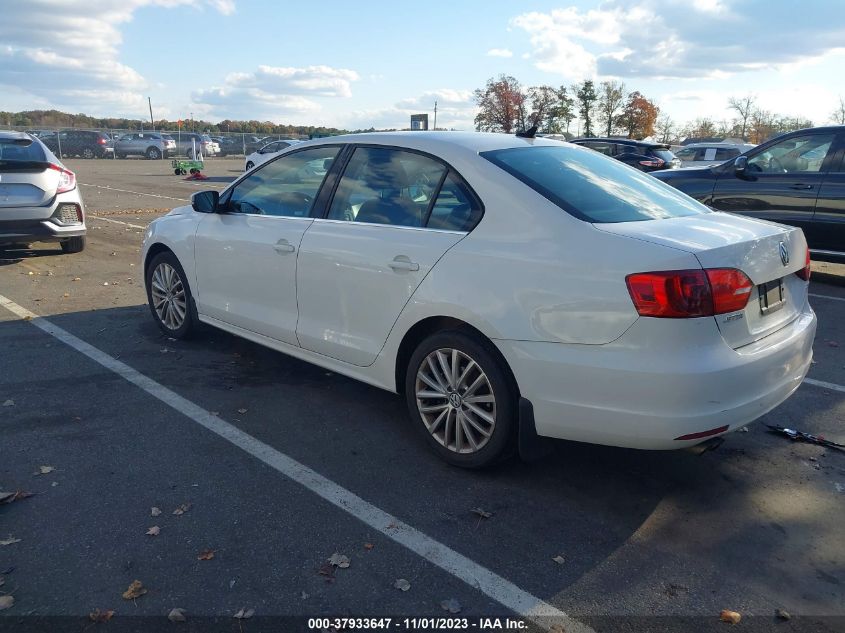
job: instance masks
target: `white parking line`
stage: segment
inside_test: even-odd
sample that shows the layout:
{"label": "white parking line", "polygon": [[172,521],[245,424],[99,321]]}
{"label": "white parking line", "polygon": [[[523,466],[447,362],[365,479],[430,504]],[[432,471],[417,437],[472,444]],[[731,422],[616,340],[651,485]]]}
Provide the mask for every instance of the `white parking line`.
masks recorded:
{"label": "white parking line", "polygon": [[840,385],[824,381],[814,380],[816,379],[805,378],[803,382],[814,386],[828,389],[840,392],[845,393],[845,386]]}
{"label": "white parking line", "polygon": [[86,216],[86,220],[91,220],[91,219],[104,221],[118,224],[125,225],[129,227],[140,229],[146,229],[148,226],[134,224],[122,221],[96,216]]}
{"label": "white parking line", "polygon": [[810,297],[818,298],[827,299],[838,301],[845,301],[845,298],[826,295],[816,294],[812,293],[808,293]]}
{"label": "white parking line", "polygon": [[595,633],[590,627],[569,617],[562,611],[518,587],[509,581],[366,501],[355,494],[211,413],[132,368],[0,294],[0,305],[20,318],[29,320],[33,325],[125,379],[205,428],[231,443],[374,529],[496,601],[546,630],[556,624],[562,626],[567,633]]}
{"label": "white parking line", "polygon": [[191,202],[187,199],[178,198],[156,194],[147,193],[118,189],[107,186],[96,185],[94,184],[78,183],[80,186],[93,187],[106,190],[143,196],[155,197],[156,198],[174,200],[186,202]]}

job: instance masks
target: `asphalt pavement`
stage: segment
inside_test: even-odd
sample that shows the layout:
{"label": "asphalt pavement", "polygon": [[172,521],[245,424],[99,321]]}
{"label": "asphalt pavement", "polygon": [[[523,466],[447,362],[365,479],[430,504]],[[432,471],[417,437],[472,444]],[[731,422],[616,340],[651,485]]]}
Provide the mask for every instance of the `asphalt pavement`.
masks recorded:
{"label": "asphalt pavement", "polygon": [[[566,631],[722,630],[721,609],[742,613],[741,630],[845,631],[845,453],[790,441],[767,432],[764,423],[774,423],[845,441],[845,286],[813,281],[810,288],[819,323],[811,381],[781,406],[710,453],[645,452],[556,441],[552,455],[537,463],[509,462],[485,472],[467,472],[449,467],[429,452],[410,424],[401,398],[209,328],[191,342],[169,340],[156,328],[145,304],[139,257],[141,233],[148,222],[204,186],[222,187],[239,173],[239,160],[208,161],[209,182],[195,184],[173,175],[166,161],[67,161],[77,173],[90,214],[88,248],[69,256],[48,244],[0,254],[0,350],[0,491],[32,491],[33,496],[0,505],[0,597],[13,596],[14,604],[0,613],[0,631],[116,630],[309,630],[308,617],[393,618],[392,630],[421,630],[422,623],[400,621],[411,616],[467,618],[467,627],[486,631],[482,617],[499,617],[534,628],[548,627],[563,613]],[[134,600],[121,597],[135,579],[148,591]],[[187,623],[171,624],[164,617],[174,608],[185,608]],[[94,623],[87,617],[96,610],[115,613],[110,622]],[[348,567],[329,564],[334,553],[348,558]],[[255,610],[250,619],[232,618],[240,609]],[[791,620],[777,619],[776,609],[788,611]]]}

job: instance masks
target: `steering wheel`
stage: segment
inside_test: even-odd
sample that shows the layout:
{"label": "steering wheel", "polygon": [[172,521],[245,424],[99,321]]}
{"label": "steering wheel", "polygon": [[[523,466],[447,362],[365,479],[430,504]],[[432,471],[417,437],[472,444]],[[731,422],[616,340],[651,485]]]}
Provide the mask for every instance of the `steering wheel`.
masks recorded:
{"label": "steering wheel", "polygon": [[769,171],[773,173],[787,173],[788,171],[778,159],[773,156],[769,161]]}

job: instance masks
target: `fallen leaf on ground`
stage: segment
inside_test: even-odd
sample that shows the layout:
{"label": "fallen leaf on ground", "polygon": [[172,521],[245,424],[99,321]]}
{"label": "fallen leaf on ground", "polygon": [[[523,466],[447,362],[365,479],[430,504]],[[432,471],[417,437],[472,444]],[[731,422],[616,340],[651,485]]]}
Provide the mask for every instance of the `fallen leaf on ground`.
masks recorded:
{"label": "fallen leaf on ground", "polygon": [[828,346],[832,347],[837,348],[839,347],[839,343],[836,341],[835,341],[832,340],[827,342]]}
{"label": "fallen leaf on ground", "polygon": [[238,612],[235,613],[233,617],[236,619],[247,619],[251,618],[254,614],[254,609],[241,608]]}
{"label": "fallen leaf on ground", "polygon": [[0,539],[0,546],[5,546],[20,542],[21,542],[21,539],[14,538],[12,535],[9,535],[8,538],[4,539]]}
{"label": "fallen leaf on ground", "polygon": [[153,526],[147,529],[146,533],[147,535],[158,536],[160,533],[160,527],[158,526]]}
{"label": "fallen leaf on ground", "polygon": [[335,567],[327,562],[321,565],[318,570],[318,574],[323,575],[321,576],[326,576],[329,581],[333,579],[335,571]]}
{"label": "fallen leaf on ground", "polygon": [[103,285],[104,286],[109,286],[109,283],[108,282],[104,282]]}
{"label": "fallen leaf on ground", "polygon": [[785,610],[779,608],[775,610],[775,615],[778,619],[785,620],[791,620],[791,615]]}
{"label": "fallen leaf on ground", "polygon": [[3,404],[4,407],[8,407],[15,406],[15,404],[14,400],[10,399],[8,399],[4,401]]}
{"label": "fallen leaf on ground", "polygon": [[174,622],[186,622],[185,609],[181,608],[172,608],[167,617],[169,621]]}
{"label": "fallen leaf on ground", "polygon": [[248,412],[248,409],[244,408],[240,408],[236,411],[240,414],[244,414]]}
{"label": "fallen leaf on ground", "polygon": [[215,554],[215,550],[206,549],[198,553],[197,560],[209,560],[213,559]]}
{"label": "fallen leaf on ground", "polygon": [[12,607],[14,603],[14,597],[9,595],[0,596],[0,610],[3,610]]}
{"label": "fallen leaf on ground", "polygon": [[409,582],[405,579],[400,578],[395,581],[394,586],[395,588],[405,592],[409,590],[411,586]]}
{"label": "fallen leaf on ground", "polygon": [[370,543],[365,543],[364,546],[365,550],[369,551],[373,549],[374,548],[374,544]]}
{"label": "fallen leaf on ground", "polygon": [[122,597],[127,600],[132,600],[137,598],[147,593],[147,589],[143,587],[142,583],[138,580],[134,580],[129,586],[127,590],[122,594]]}
{"label": "fallen leaf on ground", "polygon": [[45,475],[55,471],[55,467],[47,465],[41,465],[38,472],[34,474],[39,475]]}
{"label": "fallen leaf on ground", "polygon": [[113,616],[115,612],[113,610],[109,610],[101,611],[100,609],[96,609],[89,613],[89,621],[101,623],[108,622]]}
{"label": "fallen leaf on ground", "polygon": [[71,280],[74,282],[80,281],[82,279],[78,277],[75,277]]}
{"label": "fallen leaf on ground", "polygon": [[452,598],[453,599],[443,600],[440,604],[443,609],[451,613],[455,614],[460,612],[462,608],[460,603],[456,599]]}
{"label": "fallen leaf on ground", "polygon": [[160,508],[156,507],[152,507],[151,510],[151,516],[155,517],[161,515],[162,512],[161,512]]}
{"label": "fallen leaf on ground", "polygon": [[555,624],[549,629],[549,633],[566,633],[566,632],[563,626],[559,624]]}
{"label": "fallen leaf on ground", "polygon": [[70,297],[70,293],[65,293],[64,292],[63,297],[66,298]]}
{"label": "fallen leaf on ground", "polygon": [[565,559],[563,555],[559,555],[552,558],[553,561],[561,565],[565,564]]}
{"label": "fallen leaf on ground", "polygon": [[172,513],[173,515],[177,515],[178,516],[183,514],[189,510],[191,506],[191,504],[189,503],[185,503],[176,508]]}
{"label": "fallen leaf on ground", "polygon": [[480,518],[485,519],[492,518],[493,514],[480,508],[474,508],[470,511],[480,517]]}
{"label": "fallen leaf on ground", "polygon": [[720,620],[732,624],[738,624],[741,619],[741,614],[737,612],[725,609],[720,612]]}
{"label": "fallen leaf on ground", "polygon": [[339,553],[335,553],[326,561],[333,566],[341,568],[348,568],[350,565],[350,561],[348,557]]}
{"label": "fallen leaf on ground", "polygon": [[14,492],[0,492],[0,504],[9,504],[15,501],[27,498],[34,495],[32,493],[18,490]]}

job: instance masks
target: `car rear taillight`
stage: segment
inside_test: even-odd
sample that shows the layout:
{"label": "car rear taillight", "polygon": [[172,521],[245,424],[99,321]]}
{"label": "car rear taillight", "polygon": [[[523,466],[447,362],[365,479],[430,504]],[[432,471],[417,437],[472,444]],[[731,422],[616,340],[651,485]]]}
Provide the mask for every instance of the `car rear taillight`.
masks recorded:
{"label": "car rear taillight", "polygon": [[104,145],[107,143],[106,139],[101,137],[101,138],[98,139],[98,144]]}
{"label": "car rear taillight", "polygon": [[741,310],[747,304],[753,284],[744,273],[735,269],[699,269],[695,270],[665,271],[633,274],[626,277],[626,282],[635,307],[641,316],[668,318],[684,318],[708,316]]}
{"label": "car rear taillight", "polygon": [[801,279],[805,281],[809,281],[811,274],[811,259],[809,247],[806,252],[805,267],[797,271],[796,270],[796,275]]}
{"label": "car rear taillight", "polygon": [[659,158],[653,158],[655,159],[642,160],[638,162],[641,166],[658,168],[662,167],[666,162]]}
{"label": "car rear taillight", "polygon": [[76,186],[76,179],[74,173],[58,165],[53,164],[49,164],[48,168],[59,172],[59,184],[56,193],[58,194],[73,190]]}

